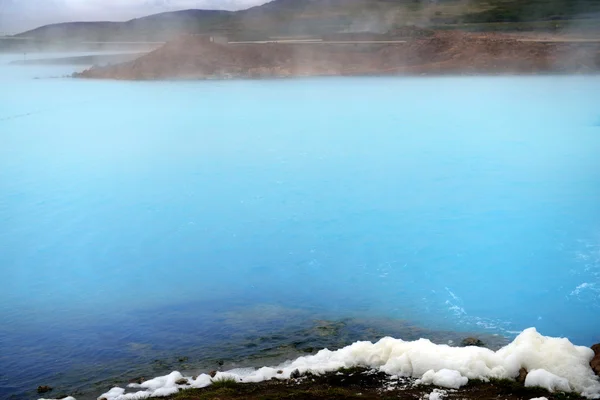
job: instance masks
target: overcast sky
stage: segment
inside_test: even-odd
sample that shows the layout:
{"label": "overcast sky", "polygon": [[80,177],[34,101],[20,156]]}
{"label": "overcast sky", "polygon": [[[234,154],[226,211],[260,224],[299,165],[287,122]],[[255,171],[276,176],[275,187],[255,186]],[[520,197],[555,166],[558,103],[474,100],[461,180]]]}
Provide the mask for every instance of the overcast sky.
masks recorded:
{"label": "overcast sky", "polygon": [[236,10],[258,5],[268,2],[268,0],[0,0],[0,35],[16,33],[47,24],[59,22],[101,20],[109,20],[120,21],[161,12],[194,8],[203,9],[215,9]]}

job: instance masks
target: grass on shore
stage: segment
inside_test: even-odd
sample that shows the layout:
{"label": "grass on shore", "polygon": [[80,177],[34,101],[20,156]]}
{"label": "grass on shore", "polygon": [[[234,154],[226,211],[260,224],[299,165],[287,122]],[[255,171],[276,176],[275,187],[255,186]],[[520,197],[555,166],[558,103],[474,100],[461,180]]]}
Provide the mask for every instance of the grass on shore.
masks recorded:
{"label": "grass on shore", "polygon": [[513,22],[482,22],[433,25],[429,28],[437,30],[459,30],[479,32],[532,32],[554,33],[559,34],[563,33],[574,34],[600,34],[600,19],[597,18],[593,19],[574,19],[562,21],[535,21]]}
{"label": "grass on shore", "polygon": [[215,390],[222,389],[229,389],[236,388],[239,383],[233,378],[227,377],[222,377],[224,378],[220,378],[213,380],[211,387],[215,389]]}

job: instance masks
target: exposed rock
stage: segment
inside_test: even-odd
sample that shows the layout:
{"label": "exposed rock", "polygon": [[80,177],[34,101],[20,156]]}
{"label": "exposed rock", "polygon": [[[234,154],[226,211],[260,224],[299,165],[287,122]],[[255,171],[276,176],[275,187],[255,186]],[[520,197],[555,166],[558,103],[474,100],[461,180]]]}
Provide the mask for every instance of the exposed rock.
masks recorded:
{"label": "exposed rock", "polygon": [[49,386],[45,385],[41,385],[43,386],[38,386],[37,391],[39,393],[46,393],[53,390],[53,388]]}
{"label": "exposed rock", "polygon": [[176,381],[175,380],[175,384],[180,385],[184,385],[189,384],[187,379],[185,378],[181,378]]}
{"label": "exposed rock", "polygon": [[461,343],[461,344],[463,347],[474,346],[481,347],[485,347],[485,344],[479,339],[472,337],[468,337],[464,339],[463,339]]}
{"label": "exposed rock", "polygon": [[520,368],[518,377],[517,377],[516,381],[524,385],[528,372],[525,368]]}
{"label": "exposed rock", "polygon": [[218,371],[213,370],[209,372],[209,376],[212,378],[214,378],[216,376],[217,372]]}
{"label": "exposed rock", "polygon": [[592,350],[596,353],[593,359],[591,360],[590,365],[596,375],[600,376],[600,343],[592,346]]}
{"label": "exposed rock", "polygon": [[283,372],[283,370],[279,370],[278,369],[277,374],[282,374]]}
{"label": "exposed rock", "polygon": [[290,375],[290,379],[295,379],[300,378],[301,375],[299,370],[297,369],[295,369]]}
{"label": "exposed rock", "polygon": [[129,382],[130,383],[140,384],[144,382],[145,380],[145,378],[143,377],[138,377],[136,378],[130,379]]}

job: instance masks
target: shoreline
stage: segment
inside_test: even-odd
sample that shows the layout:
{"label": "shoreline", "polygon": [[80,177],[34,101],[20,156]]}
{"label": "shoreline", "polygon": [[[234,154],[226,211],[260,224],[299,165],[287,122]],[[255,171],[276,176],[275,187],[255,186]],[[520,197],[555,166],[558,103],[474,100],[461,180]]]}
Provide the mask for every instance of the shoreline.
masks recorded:
{"label": "shoreline", "polygon": [[147,53],[135,52],[129,52],[127,53],[118,53],[96,54],[72,56],[55,57],[15,60],[8,63],[8,65],[23,66],[63,65],[80,65],[103,64],[108,65],[131,61],[132,61]]}
{"label": "shoreline", "polygon": [[[300,357],[314,355],[322,348],[339,349],[361,340],[376,341],[386,336],[402,337],[409,341],[425,337],[435,343],[459,346],[464,337],[473,337],[495,350],[509,343],[511,338],[484,332],[433,330],[401,320],[382,318],[365,319],[353,318],[337,320],[327,319],[295,318],[293,313],[278,315],[276,323],[265,330],[266,325],[260,324],[258,333],[242,332],[217,343],[207,344],[198,343],[191,347],[181,347],[159,350],[149,343],[133,343],[126,348],[130,355],[130,360],[115,359],[106,369],[103,365],[71,372],[57,379],[51,377],[34,380],[20,398],[39,399],[33,395],[37,386],[48,386],[54,389],[45,396],[51,398],[55,395],[72,395],[78,400],[95,400],[114,386],[125,387],[130,383],[179,371],[188,377],[203,372],[207,373],[213,370],[257,369],[266,365],[278,365]],[[288,322],[280,327],[280,319]],[[249,319],[254,314],[249,312]]]}
{"label": "shoreline", "polygon": [[[404,78],[408,79],[417,78],[489,78],[532,77],[571,77],[575,76],[586,77],[593,77],[600,76],[600,70],[596,71],[583,72],[557,71],[527,72],[522,73],[504,72],[458,72],[436,73],[387,73],[351,74],[313,75],[297,75],[293,76],[289,75],[273,76],[229,76],[195,77],[180,77],[160,79],[140,79],[100,78],[101,80],[117,82],[207,82],[217,81],[219,82],[264,81],[290,81],[318,79],[347,78]],[[99,78],[81,76],[79,72],[77,72],[63,77],[67,78],[92,81]]]}
{"label": "shoreline", "polygon": [[386,337],[375,343],[359,341],[338,350],[331,351],[327,349],[286,362],[274,367],[222,369],[202,372],[198,375],[185,375],[177,371],[148,380],[144,377],[132,379],[127,386],[114,386],[98,396],[97,400],[126,400],[161,397],[169,400],[290,399],[360,398],[365,399],[405,398],[438,400],[445,399],[491,399],[499,397],[510,400],[541,398],[561,400],[587,398],[600,399],[600,343],[589,348],[571,344],[567,339],[542,336],[533,327],[524,331],[509,344],[495,351],[481,346],[485,344],[475,338],[467,338],[457,347],[434,344],[425,338],[410,342]]}
{"label": "shoreline", "polygon": [[380,371],[357,367],[331,372],[321,375],[309,373],[285,380],[271,380],[266,382],[242,384],[229,380],[218,380],[210,386],[200,389],[185,389],[174,395],[163,397],[168,400],[222,400],[239,399],[260,400],[295,399],[394,399],[401,398],[431,400],[454,399],[471,400],[490,399],[500,397],[506,400],[531,399],[564,400],[579,400],[585,398],[575,394],[552,393],[542,388],[524,386],[523,382],[507,380],[473,380],[461,388],[455,389],[434,385],[421,384],[418,379],[387,375]]}

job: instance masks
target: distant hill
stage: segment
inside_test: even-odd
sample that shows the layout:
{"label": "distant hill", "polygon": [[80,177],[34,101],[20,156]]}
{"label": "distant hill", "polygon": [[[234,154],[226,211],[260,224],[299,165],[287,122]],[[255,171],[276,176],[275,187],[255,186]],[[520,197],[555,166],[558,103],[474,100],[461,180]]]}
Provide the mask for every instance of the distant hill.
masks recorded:
{"label": "distant hill", "polygon": [[16,35],[18,37],[26,37],[54,41],[104,41],[127,40],[154,41],[163,41],[182,34],[208,32],[226,27],[233,16],[234,12],[210,10],[185,10],[180,11],[157,14],[124,22],[76,22],[47,25]]}
{"label": "distant hill", "polygon": [[[413,0],[275,0],[267,4],[236,12],[205,10],[188,10],[158,14],[123,22],[78,22],[47,25],[15,36],[55,41],[67,41],[71,40],[88,41],[132,40],[154,41],[167,40],[182,34],[198,34],[218,31],[232,35],[301,35],[330,33],[342,31],[386,31],[393,23],[404,19],[408,22],[421,18],[414,13],[421,5]],[[454,3],[459,4],[464,0],[441,0],[445,4]]]}
{"label": "distant hill", "polygon": [[[551,21],[590,17],[600,18],[600,0],[275,0],[264,5],[236,12],[207,10],[189,10],[157,14],[124,22],[77,22],[48,25],[15,36],[47,41],[60,42],[77,41],[166,41],[183,34],[192,34],[221,32],[233,38],[247,39],[291,35],[320,35],[343,32],[368,32],[383,33],[405,25],[441,27],[454,27],[461,24],[518,23],[530,21]],[[483,26],[477,29],[487,29]]]}

